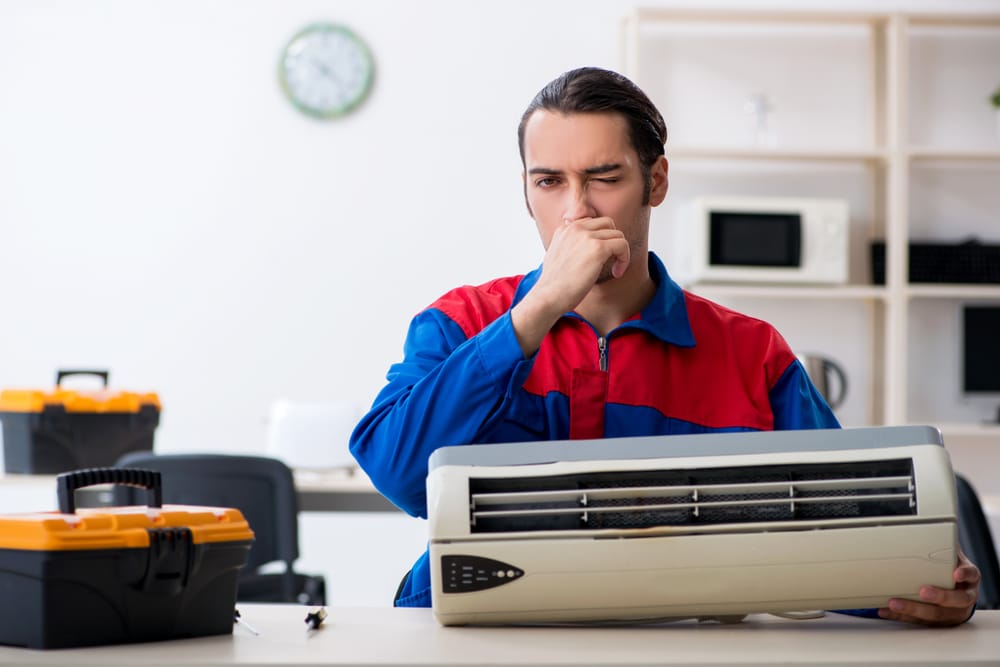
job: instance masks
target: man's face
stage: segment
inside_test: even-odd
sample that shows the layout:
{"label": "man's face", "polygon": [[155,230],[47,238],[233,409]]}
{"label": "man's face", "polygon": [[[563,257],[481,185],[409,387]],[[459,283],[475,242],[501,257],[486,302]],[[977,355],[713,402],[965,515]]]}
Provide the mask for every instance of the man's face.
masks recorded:
{"label": "man's face", "polygon": [[655,164],[652,172],[653,184],[649,204],[643,204],[644,180],[637,153],[631,144],[626,120],[618,113],[579,113],[563,114],[542,109],[535,112],[526,123],[524,137],[525,195],[528,208],[538,228],[543,245],[547,249],[554,233],[565,222],[583,218],[610,217],[629,242],[633,258],[640,257],[645,261],[650,211],[650,205],[659,205],[666,193],[666,161]]}

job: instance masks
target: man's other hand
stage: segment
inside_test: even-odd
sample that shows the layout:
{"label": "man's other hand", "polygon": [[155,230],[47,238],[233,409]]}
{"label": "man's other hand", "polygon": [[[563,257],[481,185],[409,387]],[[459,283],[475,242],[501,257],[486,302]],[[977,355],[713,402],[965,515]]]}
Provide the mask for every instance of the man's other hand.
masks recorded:
{"label": "man's other hand", "polygon": [[955,589],[945,589],[934,586],[922,586],[919,592],[921,601],[896,598],[890,599],[888,608],[878,609],[879,616],[888,619],[933,626],[952,626],[961,624],[971,617],[978,597],[978,588],[981,576],[979,569],[959,549],[957,565],[953,573]]}

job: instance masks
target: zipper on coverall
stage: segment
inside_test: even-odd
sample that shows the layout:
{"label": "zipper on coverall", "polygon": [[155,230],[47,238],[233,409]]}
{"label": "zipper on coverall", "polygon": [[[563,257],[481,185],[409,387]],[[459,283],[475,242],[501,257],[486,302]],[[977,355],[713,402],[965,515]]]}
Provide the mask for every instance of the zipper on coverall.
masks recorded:
{"label": "zipper on coverall", "polygon": [[607,372],[607,338],[598,335],[599,371],[592,368],[579,367],[572,369],[572,378],[569,396],[569,439],[592,439],[604,437],[604,422],[609,376]]}

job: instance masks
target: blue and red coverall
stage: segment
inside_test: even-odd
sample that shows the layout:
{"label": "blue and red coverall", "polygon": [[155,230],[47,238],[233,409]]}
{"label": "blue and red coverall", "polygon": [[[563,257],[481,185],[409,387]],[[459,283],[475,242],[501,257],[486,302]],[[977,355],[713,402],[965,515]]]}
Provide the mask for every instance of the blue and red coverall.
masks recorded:
{"label": "blue and red coverall", "polygon": [[[576,439],[711,432],[839,427],[836,418],[781,335],[768,323],[733,311],[681,289],[670,277],[657,255],[649,253],[649,269],[658,287],[652,300],[641,312],[602,337],[589,323],[574,313],[566,313],[546,336],[536,354],[526,360],[516,339],[509,312],[537,281],[541,268],[525,275],[497,279],[478,286],[464,286],[448,292],[412,320],[404,346],[404,359],[389,369],[387,383],[353,433],[350,450],[381,493],[406,512],[419,518],[427,515],[425,484],[429,455],[438,447],[463,444]],[[429,566],[426,551],[413,568],[397,599],[397,606],[431,606]]]}

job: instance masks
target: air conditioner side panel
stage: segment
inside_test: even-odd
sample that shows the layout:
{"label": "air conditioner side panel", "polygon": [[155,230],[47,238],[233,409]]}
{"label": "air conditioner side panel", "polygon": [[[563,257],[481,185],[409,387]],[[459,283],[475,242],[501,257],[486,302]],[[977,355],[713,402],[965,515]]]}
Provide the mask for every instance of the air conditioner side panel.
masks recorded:
{"label": "air conditioner side panel", "polygon": [[[920,585],[929,584],[950,588],[956,557],[956,527],[951,521],[934,524],[894,525],[858,528],[747,534],[692,535],[627,539],[559,539],[555,538],[431,543],[433,610],[444,625],[486,623],[561,622],[741,614],[798,610],[884,607],[890,597],[917,598]],[[457,554],[480,556],[505,562],[524,571],[524,576],[493,588],[474,592],[444,593],[442,589],[441,556]]]}

